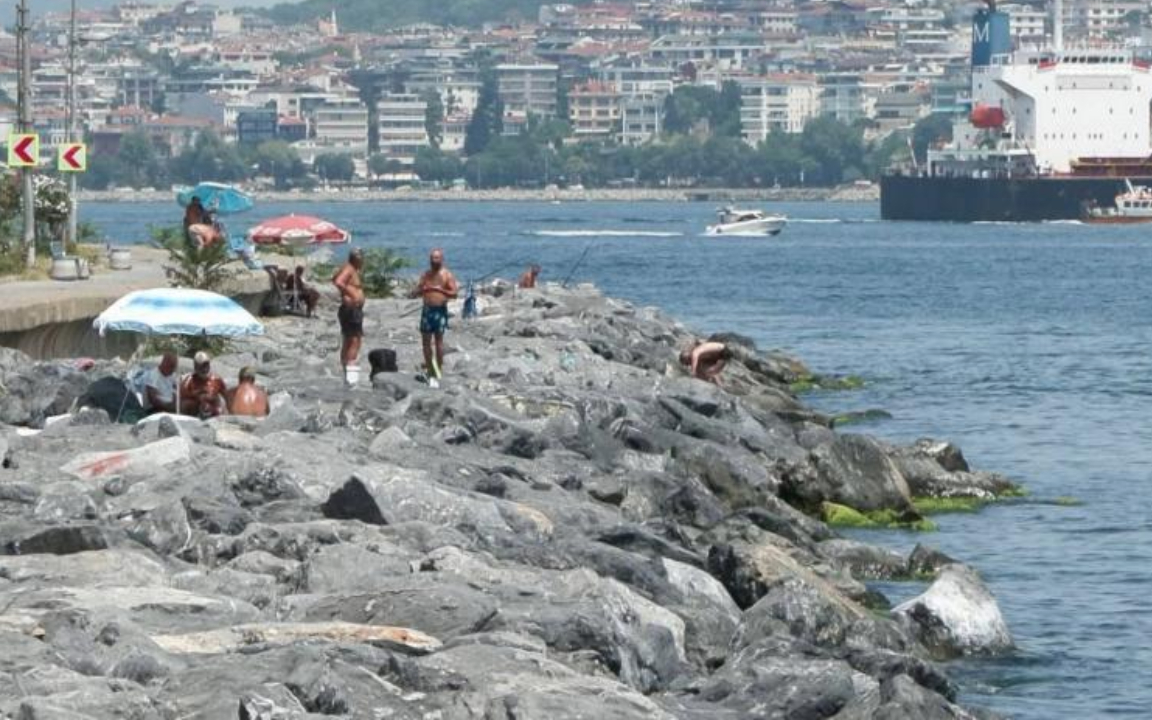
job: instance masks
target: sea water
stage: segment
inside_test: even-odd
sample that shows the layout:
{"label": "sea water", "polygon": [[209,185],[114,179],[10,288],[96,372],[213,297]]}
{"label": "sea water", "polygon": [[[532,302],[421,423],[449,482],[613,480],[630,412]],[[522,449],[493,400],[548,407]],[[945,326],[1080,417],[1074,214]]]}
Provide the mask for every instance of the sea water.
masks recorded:
{"label": "sea water", "polygon": [[[851,429],[900,442],[930,436],[959,443],[973,466],[1006,473],[1029,488],[1029,498],[968,514],[938,515],[939,532],[923,536],[895,531],[853,534],[905,552],[920,540],[978,567],[997,596],[1020,651],[1009,658],[952,663],[948,670],[962,684],[962,700],[1022,718],[1152,717],[1152,486],[1152,226],[1105,227],[1074,224],[953,224],[881,222],[876,204],[783,203],[758,207],[787,214],[792,222],[778,238],[705,237],[716,207],[702,203],[410,203],[259,204],[254,212],[227,220],[233,231],[289,211],[319,215],[353,231],[357,244],[389,247],[423,264],[431,247],[442,247],[461,282],[494,274],[513,279],[531,262],[543,265],[542,281],[594,282],[609,294],[664,309],[703,332],[733,330],[753,337],[761,346],[794,352],[818,372],[861,375],[867,382],[861,390],[810,395],[807,401],[827,411],[884,409],[893,416]],[[176,204],[83,205],[80,213],[118,243],[146,240],[147,226],[180,222]],[[895,602],[918,593],[924,585],[887,582],[882,588]]]}

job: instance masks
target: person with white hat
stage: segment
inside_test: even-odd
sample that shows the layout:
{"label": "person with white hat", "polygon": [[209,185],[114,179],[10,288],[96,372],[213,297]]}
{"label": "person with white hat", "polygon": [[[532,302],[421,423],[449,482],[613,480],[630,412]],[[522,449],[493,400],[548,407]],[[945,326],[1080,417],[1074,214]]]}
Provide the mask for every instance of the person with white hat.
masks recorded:
{"label": "person with white hat", "polygon": [[181,381],[179,394],[182,414],[196,416],[203,418],[218,416],[225,411],[225,394],[227,390],[224,380],[211,370],[211,359],[207,352],[196,352],[193,361],[195,370]]}

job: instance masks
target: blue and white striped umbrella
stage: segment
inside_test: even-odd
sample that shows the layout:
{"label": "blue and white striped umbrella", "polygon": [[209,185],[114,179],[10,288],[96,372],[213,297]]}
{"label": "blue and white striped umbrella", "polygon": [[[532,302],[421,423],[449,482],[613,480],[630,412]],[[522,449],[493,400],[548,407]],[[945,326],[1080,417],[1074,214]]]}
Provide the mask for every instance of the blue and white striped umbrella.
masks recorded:
{"label": "blue and white striped umbrella", "polygon": [[95,319],[92,326],[103,336],[108,330],[133,332],[156,335],[201,335],[231,337],[262,335],[264,331],[263,325],[232,299],[215,293],[195,289],[160,288],[131,292],[118,300]]}

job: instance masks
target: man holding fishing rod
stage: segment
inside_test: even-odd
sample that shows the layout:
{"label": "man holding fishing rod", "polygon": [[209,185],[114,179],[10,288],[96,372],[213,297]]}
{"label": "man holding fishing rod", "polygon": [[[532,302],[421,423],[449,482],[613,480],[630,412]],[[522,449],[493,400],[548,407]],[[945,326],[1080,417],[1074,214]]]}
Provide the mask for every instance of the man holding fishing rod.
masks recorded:
{"label": "man holding fishing rod", "polygon": [[[423,273],[412,293],[412,297],[422,297],[423,303],[420,324],[425,367],[430,387],[438,387],[444,362],[443,337],[448,327],[448,314],[447,303],[457,297],[459,288],[457,280],[444,264],[444,257],[442,249],[436,248],[431,251],[429,259],[429,269]],[[433,354],[433,341],[435,345]]]}

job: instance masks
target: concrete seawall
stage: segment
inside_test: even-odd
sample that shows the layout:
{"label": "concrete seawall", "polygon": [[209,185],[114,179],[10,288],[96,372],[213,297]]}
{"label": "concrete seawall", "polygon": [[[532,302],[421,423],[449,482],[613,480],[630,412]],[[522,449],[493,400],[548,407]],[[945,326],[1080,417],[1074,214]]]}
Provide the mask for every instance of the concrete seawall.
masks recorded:
{"label": "concrete seawall", "polygon": [[[130,333],[111,333],[102,339],[91,327],[92,320],[119,298],[130,291],[167,286],[163,267],[167,257],[163,251],[145,247],[132,247],[132,269],[117,271],[104,267],[94,268],[91,279],[80,281],[16,281],[0,282],[0,346],[16,348],[36,359],[83,356],[98,357],[128,356],[140,342],[140,337]],[[233,282],[227,293],[253,311],[257,311],[269,287],[268,275],[259,271],[244,271]]]}

